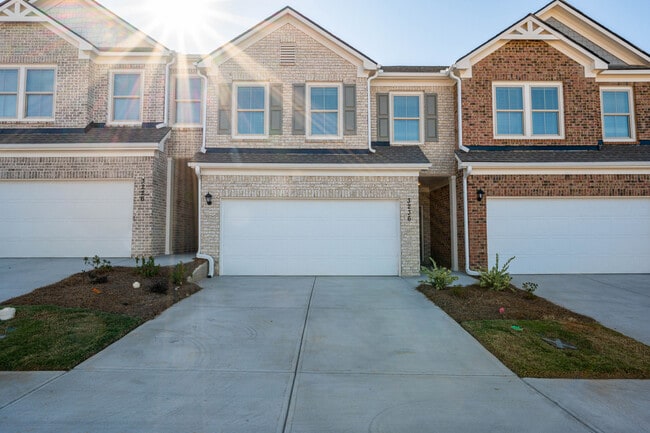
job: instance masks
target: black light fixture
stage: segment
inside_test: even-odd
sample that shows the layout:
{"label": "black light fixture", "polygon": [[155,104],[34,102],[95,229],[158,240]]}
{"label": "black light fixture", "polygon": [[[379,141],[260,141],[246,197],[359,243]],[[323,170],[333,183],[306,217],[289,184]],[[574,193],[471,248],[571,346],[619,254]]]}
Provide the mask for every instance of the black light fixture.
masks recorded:
{"label": "black light fixture", "polygon": [[205,196],[205,198],[207,205],[212,205],[212,195],[208,192]]}
{"label": "black light fixture", "polygon": [[484,194],[485,194],[483,190],[479,188],[477,191],[477,201],[480,202],[483,200]]}

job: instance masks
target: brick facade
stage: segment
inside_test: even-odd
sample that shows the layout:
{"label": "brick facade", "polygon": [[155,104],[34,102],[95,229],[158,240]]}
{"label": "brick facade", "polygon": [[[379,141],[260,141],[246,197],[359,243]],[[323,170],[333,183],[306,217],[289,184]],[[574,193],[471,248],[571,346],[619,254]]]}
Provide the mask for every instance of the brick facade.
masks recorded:
{"label": "brick facade", "polygon": [[[213,256],[218,263],[220,239],[220,202],[221,198],[280,199],[348,199],[352,200],[375,199],[392,199],[400,201],[401,259],[401,276],[419,275],[419,245],[418,186],[416,177],[382,177],[274,176],[224,176],[202,175],[202,189],[199,194],[200,198],[208,192],[213,195],[213,205],[209,206],[202,205],[200,218],[202,223],[201,236],[202,252]],[[411,199],[411,221],[408,220],[408,199]]]}
{"label": "brick facade", "polygon": [[[468,177],[468,205],[470,244],[470,263],[472,270],[487,265],[488,261],[487,252],[487,217],[486,212],[487,202],[490,197],[630,197],[650,197],[650,175],[568,175],[475,175]],[[479,188],[484,190],[486,198],[479,202],[475,199],[476,193]],[[462,239],[462,213],[459,213],[459,247]],[[458,194],[459,203],[462,203],[462,182]],[[461,261],[464,266],[464,251],[461,256]],[[458,175],[461,183],[462,175]]]}

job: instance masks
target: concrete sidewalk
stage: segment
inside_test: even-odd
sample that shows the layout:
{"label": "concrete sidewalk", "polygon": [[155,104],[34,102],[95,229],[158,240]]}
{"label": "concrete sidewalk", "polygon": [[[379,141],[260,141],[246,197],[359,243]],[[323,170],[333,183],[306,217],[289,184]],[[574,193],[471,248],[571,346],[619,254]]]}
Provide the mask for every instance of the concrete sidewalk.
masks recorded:
{"label": "concrete sidewalk", "polygon": [[[167,432],[401,432],[482,432],[491,431],[530,432],[643,432],[650,423],[647,407],[650,381],[626,381],[615,390],[625,389],[626,407],[609,407],[606,397],[598,405],[578,404],[569,398],[546,397],[546,384],[518,379],[443,312],[414,290],[412,282],[400,278],[300,277],[221,277],[201,282],[205,289],[176,305],[68,373],[5,373],[0,376],[0,389],[14,390],[0,393],[0,423],[3,433],[31,431],[102,432],[144,431]],[[592,412],[606,413],[615,411],[616,429],[611,429],[610,417],[593,417]],[[24,378],[33,383],[33,387],[18,383]]]}

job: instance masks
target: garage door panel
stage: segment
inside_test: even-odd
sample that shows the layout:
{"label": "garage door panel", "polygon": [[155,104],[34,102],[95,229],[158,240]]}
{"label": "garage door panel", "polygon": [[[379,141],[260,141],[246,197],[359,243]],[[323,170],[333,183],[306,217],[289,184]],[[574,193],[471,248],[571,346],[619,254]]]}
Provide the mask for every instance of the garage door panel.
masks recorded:
{"label": "garage door panel", "polygon": [[0,198],[4,207],[0,217],[0,257],[77,257],[97,254],[104,257],[131,256],[131,246],[133,205],[133,181],[35,181],[31,182],[0,182]]}
{"label": "garage door panel", "polygon": [[220,272],[225,275],[397,275],[399,271],[399,206],[396,201],[288,200],[225,200],[221,202],[222,212]]}
{"label": "garage door panel", "polygon": [[487,206],[489,266],[493,266],[496,252],[504,260],[512,256],[516,256],[510,267],[511,273],[629,273],[650,272],[650,198],[573,198],[525,199],[489,198]]}

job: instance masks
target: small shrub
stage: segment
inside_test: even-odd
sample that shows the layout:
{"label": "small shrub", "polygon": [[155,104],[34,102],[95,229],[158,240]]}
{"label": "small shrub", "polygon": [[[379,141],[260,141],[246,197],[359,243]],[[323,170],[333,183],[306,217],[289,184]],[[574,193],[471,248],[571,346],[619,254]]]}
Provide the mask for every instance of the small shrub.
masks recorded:
{"label": "small shrub", "polygon": [[93,266],[94,271],[108,271],[112,269],[112,266],[110,261],[101,258],[97,255],[90,259],[87,257],[83,257],[84,264],[88,266]]}
{"label": "small shrub", "polygon": [[149,286],[149,291],[155,293],[162,294],[166,294],[169,288],[169,283],[167,279],[161,278],[157,278],[153,280]]}
{"label": "small shrub", "polygon": [[139,274],[145,277],[153,277],[159,274],[160,269],[160,265],[156,265],[153,256],[149,256],[149,257],[146,261],[144,257],[141,258],[135,257],[136,265],[136,269]]}
{"label": "small shrub", "polygon": [[183,284],[186,272],[186,268],[181,260],[177,265],[175,265],[174,269],[172,272],[172,281],[174,285],[179,286]]}
{"label": "small shrub", "polygon": [[427,279],[419,282],[433,286],[437,290],[445,289],[455,282],[458,278],[457,276],[453,275],[451,270],[442,266],[438,266],[432,258],[429,258],[432,264],[431,268],[421,266],[421,272],[426,275]]}
{"label": "small shrub", "polygon": [[514,256],[507,260],[505,264],[500,269],[499,264],[499,256],[497,253],[496,258],[496,264],[490,269],[485,268],[480,271],[479,283],[481,287],[487,288],[491,290],[500,291],[509,288],[514,291],[510,283],[511,283],[512,278],[508,271],[510,263],[516,258]]}
{"label": "small shrub", "polygon": [[522,288],[526,293],[525,292],[525,297],[529,299],[533,299],[534,297],[534,293],[537,289],[538,288],[538,284],[534,282],[527,281],[522,284]]}

